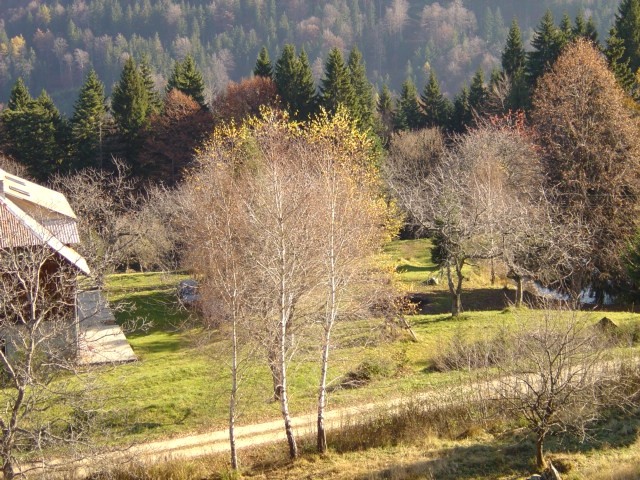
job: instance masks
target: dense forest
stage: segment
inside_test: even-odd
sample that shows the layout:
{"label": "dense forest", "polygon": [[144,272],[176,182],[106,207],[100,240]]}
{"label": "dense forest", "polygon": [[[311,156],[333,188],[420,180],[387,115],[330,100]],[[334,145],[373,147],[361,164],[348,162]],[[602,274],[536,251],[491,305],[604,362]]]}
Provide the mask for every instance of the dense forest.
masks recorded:
{"label": "dense forest", "polygon": [[362,53],[369,79],[379,89],[384,83],[397,92],[408,77],[417,85],[424,84],[433,70],[441,78],[443,91],[452,97],[480,66],[487,73],[500,64],[500,56],[512,18],[518,18],[526,47],[532,40],[536,23],[548,8],[558,20],[566,13],[571,19],[582,13],[591,20],[602,38],[608,33],[618,4],[617,0],[543,0],[535,2],[515,2],[503,0],[458,0],[441,2],[408,0],[334,0],[326,2],[258,0],[137,0],[130,2],[119,0],[5,0],[0,5],[0,102],[6,102],[12,86],[20,76],[34,95],[45,88],[61,111],[70,114],[79,90],[89,70],[94,69],[110,94],[128,56],[148,60],[157,89],[163,89],[175,61],[192,55],[203,73],[208,101],[223,91],[231,80],[236,81],[249,75],[261,46],[266,46],[273,57],[280,56],[284,45],[289,43],[305,49],[316,82],[322,77],[324,59],[332,47],[347,51],[356,45]]}

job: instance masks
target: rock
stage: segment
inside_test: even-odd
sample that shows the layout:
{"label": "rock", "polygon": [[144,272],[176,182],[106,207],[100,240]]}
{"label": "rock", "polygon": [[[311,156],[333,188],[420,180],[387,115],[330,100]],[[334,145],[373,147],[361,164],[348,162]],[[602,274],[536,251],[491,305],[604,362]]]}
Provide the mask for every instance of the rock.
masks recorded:
{"label": "rock", "polygon": [[427,285],[431,286],[435,286],[439,285],[439,281],[437,277],[431,277],[426,281]]}
{"label": "rock", "polygon": [[526,480],[542,480],[542,477],[540,475],[536,474],[533,475]]}

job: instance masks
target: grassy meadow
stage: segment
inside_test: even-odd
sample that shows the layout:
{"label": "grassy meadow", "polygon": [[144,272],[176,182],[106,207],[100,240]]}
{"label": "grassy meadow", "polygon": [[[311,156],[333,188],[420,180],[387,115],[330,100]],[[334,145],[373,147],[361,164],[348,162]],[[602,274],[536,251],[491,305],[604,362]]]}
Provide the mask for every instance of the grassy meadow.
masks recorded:
{"label": "grassy meadow", "polygon": [[[140,361],[104,370],[100,377],[112,396],[100,419],[116,434],[106,443],[124,443],[182,435],[226,426],[229,374],[226,340],[214,332],[203,332],[192,319],[193,313],[179,305],[176,296],[177,283],[187,276],[176,274],[145,273],[116,275],[109,278],[108,293],[111,303],[128,307],[116,315],[121,324],[137,318],[150,324],[126,334]],[[410,293],[423,294],[427,300],[421,313],[407,317],[419,340],[413,343],[406,335],[391,332],[378,320],[347,321],[338,326],[329,377],[335,387],[347,373],[364,369],[370,373],[370,382],[359,388],[331,388],[329,409],[377,400],[414,397],[418,392],[453,388],[472,375],[465,371],[433,371],[434,359],[446,349],[453,338],[464,341],[492,338],[502,330],[539,313],[533,310],[518,310],[508,307],[513,290],[499,274],[494,286],[488,281],[486,269],[469,269],[463,301],[466,313],[454,320],[448,313],[449,299],[445,280],[437,286],[427,286],[426,279],[439,274],[430,260],[429,240],[395,241],[386,248],[380,261],[396,272],[400,287]],[[312,453],[313,442],[303,446],[304,457],[292,464],[287,463],[284,444],[240,452],[247,478],[352,478],[373,479],[446,478],[520,478],[534,470],[532,442],[522,428],[506,428],[503,421],[489,422],[469,413],[425,411],[417,404],[394,419],[383,412],[364,427],[346,424],[343,432],[329,434],[330,455],[320,457]],[[627,479],[640,477],[637,429],[640,417],[632,413],[626,420],[612,416],[586,444],[564,439],[551,439],[548,450],[567,468],[567,478]],[[239,425],[279,418],[279,405],[271,401],[270,375],[256,354],[246,362],[241,388]],[[301,342],[290,370],[291,414],[311,413],[315,407],[319,352],[310,342]],[[191,462],[179,462],[138,472],[133,478],[225,478],[226,457],[213,457]],[[622,311],[605,313],[624,331],[633,332],[640,329],[640,315]],[[595,323],[605,315],[603,311],[584,312],[589,322]],[[636,348],[619,347],[614,354],[625,355]]]}

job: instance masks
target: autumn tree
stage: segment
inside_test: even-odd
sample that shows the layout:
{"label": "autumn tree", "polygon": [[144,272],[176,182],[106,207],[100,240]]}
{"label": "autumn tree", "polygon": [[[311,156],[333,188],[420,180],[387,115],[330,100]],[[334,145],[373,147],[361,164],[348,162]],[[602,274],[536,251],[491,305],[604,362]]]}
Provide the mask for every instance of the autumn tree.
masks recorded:
{"label": "autumn tree", "polygon": [[588,262],[574,265],[572,275],[574,294],[589,285],[601,292],[624,282],[624,271],[620,256],[637,227],[638,196],[640,185],[639,161],[640,145],[637,140],[637,124],[626,106],[624,93],[599,52],[586,40],[579,40],[565,50],[549,73],[542,78],[534,95],[532,120],[544,152],[545,170],[554,201],[568,217],[576,218],[587,228],[590,248]]}
{"label": "autumn tree", "polygon": [[262,106],[276,107],[279,103],[276,84],[269,77],[256,75],[254,78],[242,80],[239,84],[232,82],[227,86],[226,90],[213,101],[212,106],[212,112],[214,119],[218,122],[228,122],[233,121],[240,123],[246,118],[259,115],[261,105]]}
{"label": "autumn tree", "polygon": [[181,179],[184,169],[192,163],[196,148],[211,130],[213,126],[213,118],[209,112],[203,109],[194,99],[175,89],[166,95],[162,112],[152,117],[150,121],[150,128],[146,131],[137,163],[133,168],[135,174],[141,177],[161,181],[167,185],[173,185]]}

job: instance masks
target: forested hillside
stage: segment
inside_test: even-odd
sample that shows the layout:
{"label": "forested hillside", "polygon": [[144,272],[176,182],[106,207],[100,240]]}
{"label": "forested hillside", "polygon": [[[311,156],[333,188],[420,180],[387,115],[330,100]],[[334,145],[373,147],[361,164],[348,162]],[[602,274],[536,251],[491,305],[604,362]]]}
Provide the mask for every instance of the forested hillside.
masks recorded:
{"label": "forested hillside", "polygon": [[321,77],[324,59],[332,46],[346,51],[356,46],[362,51],[370,80],[378,87],[385,83],[398,92],[404,79],[411,78],[417,86],[425,83],[431,69],[441,78],[443,91],[452,97],[480,66],[488,73],[498,65],[510,23],[516,16],[522,29],[525,45],[531,40],[535,26],[548,7],[558,21],[566,12],[572,19],[581,12],[592,19],[602,38],[609,31],[618,0],[542,0],[534,2],[516,2],[504,0],[458,0],[441,2],[409,0],[333,0],[325,2],[294,0],[137,0],[129,2],[122,0],[5,0],[0,3],[0,103],[6,103],[12,85],[21,76],[34,96],[45,88],[61,110],[68,114],[88,71],[93,68],[104,83],[108,96],[129,54],[138,60],[148,58],[158,89],[163,87],[174,62],[192,54],[203,73],[209,99],[224,90],[230,80],[238,80],[249,75],[261,46],[267,46],[272,58],[280,55],[284,45],[288,42],[306,50],[316,81]]}

